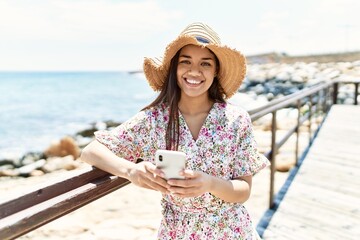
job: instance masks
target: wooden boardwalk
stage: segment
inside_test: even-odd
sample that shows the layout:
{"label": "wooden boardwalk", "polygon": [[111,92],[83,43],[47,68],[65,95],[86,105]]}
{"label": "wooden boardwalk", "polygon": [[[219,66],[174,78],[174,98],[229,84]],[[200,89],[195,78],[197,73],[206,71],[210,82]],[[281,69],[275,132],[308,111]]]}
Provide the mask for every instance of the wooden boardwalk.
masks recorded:
{"label": "wooden boardwalk", "polygon": [[293,240],[304,239],[308,240],[317,239],[342,239],[360,239],[360,106],[334,105],[313,143],[307,155],[279,206],[270,221],[262,236],[264,240],[275,239]]}

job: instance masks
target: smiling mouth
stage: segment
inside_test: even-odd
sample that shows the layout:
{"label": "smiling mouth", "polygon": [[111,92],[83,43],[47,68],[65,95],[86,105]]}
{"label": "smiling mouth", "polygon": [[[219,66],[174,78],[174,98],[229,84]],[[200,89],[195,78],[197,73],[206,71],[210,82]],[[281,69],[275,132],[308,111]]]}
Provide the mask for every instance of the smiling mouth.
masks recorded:
{"label": "smiling mouth", "polygon": [[199,85],[204,81],[199,80],[189,79],[185,78],[186,83],[190,84],[191,85]]}

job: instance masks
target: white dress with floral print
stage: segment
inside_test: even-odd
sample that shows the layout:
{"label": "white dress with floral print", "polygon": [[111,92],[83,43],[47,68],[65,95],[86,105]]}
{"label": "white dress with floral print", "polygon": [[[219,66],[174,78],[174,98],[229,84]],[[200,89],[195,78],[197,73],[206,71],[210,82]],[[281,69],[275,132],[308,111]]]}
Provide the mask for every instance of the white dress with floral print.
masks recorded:
{"label": "white dress with floral print", "polygon": [[[184,119],[180,112],[180,131],[179,150],[187,154],[187,169],[200,171],[228,180],[249,175],[253,175],[269,164],[267,159],[258,153],[252,130],[250,117],[247,112],[240,108],[226,103],[215,103],[209,113],[195,141]],[[202,239],[220,240],[231,239],[254,239],[255,235],[250,217],[243,204],[226,202],[208,192],[200,196],[189,198],[181,198],[170,195],[164,195],[162,199],[163,216],[157,238],[163,240],[168,239]],[[169,116],[168,108],[164,103],[159,106],[140,112],[124,123],[111,131],[99,131],[95,133],[96,139],[105,145],[117,155],[130,161],[136,162],[139,158],[153,163],[156,149],[166,149],[165,134]]]}

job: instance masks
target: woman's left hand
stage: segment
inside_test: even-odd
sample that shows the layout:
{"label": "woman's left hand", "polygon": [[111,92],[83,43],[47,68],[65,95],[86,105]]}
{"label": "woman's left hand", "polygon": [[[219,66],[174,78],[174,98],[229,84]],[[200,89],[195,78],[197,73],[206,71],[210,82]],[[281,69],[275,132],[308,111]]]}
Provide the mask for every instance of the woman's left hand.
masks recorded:
{"label": "woman's left hand", "polygon": [[188,197],[196,197],[210,191],[212,183],[212,179],[213,177],[205,173],[200,171],[185,170],[180,173],[180,174],[186,178],[184,179],[171,179],[167,182],[170,186],[168,189],[172,194],[176,196],[185,198]]}

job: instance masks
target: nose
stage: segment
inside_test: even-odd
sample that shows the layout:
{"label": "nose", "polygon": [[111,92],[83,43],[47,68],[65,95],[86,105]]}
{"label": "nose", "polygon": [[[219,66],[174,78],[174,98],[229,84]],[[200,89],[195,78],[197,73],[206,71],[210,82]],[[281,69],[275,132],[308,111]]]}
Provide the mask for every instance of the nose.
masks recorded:
{"label": "nose", "polygon": [[196,67],[191,67],[188,72],[188,75],[195,77],[201,76],[201,71]]}

